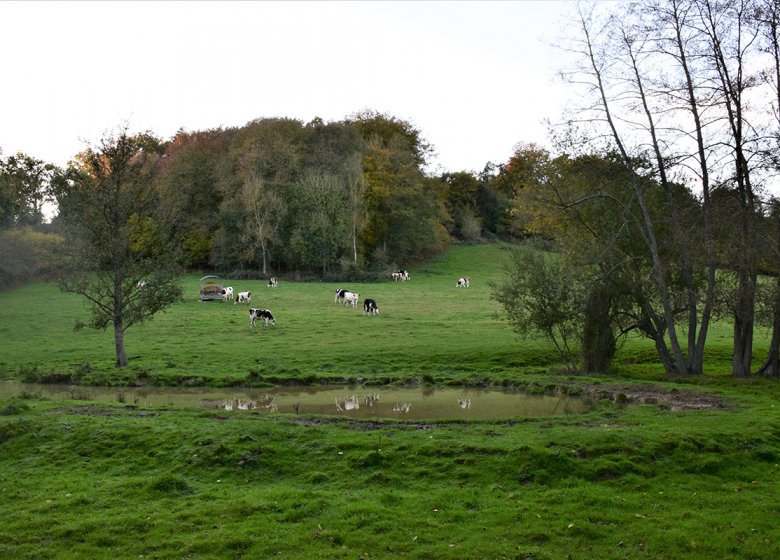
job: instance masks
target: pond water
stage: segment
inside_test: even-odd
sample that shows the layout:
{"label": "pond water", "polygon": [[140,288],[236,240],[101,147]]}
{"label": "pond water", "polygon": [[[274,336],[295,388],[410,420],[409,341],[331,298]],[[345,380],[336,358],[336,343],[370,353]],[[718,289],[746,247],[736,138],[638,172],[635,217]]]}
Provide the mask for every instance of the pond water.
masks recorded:
{"label": "pond water", "polygon": [[566,396],[541,396],[502,390],[466,388],[415,388],[340,386],[312,387],[279,387],[267,389],[148,387],[94,387],[48,384],[31,384],[0,380],[0,398],[5,398],[25,392],[54,400],[72,400],[123,403],[130,405],[169,406],[219,409],[236,413],[300,413],[370,419],[442,420],[448,419],[493,420],[516,417],[533,417],[582,413],[590,408],[584,399]]}

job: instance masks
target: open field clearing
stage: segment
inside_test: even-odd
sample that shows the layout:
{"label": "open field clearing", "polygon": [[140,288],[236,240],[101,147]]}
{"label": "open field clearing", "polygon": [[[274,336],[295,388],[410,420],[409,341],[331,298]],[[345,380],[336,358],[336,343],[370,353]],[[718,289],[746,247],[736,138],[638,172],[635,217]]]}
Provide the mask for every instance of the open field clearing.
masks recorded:
{"label": "open field clearing", "polygon": [[[510,385],[523,382],[522,374],[545,373],[558,370],[558,357],[553,347],[543,339],[521,340],[499,315],[499,305],[490,298],[489,282],[500,279],[502,262],[514,246],[496,244],[458,247],[431,263],[411,270],[410,282],[381,281],[368,283],[293,282],[282,279],[278,288],[268,288],[265,281],[223,279],[224,285],[252,293],[251,302],[235,305],[231,302],[199,302],[199,275],[191,274],[183,278],[185,299],[145,324],[130,328],[125,335],[130,366],[122,371],[114,367],[113,331],[73,330],[76,322],[88,313],[81,298],[60,292],[51,284],[38,284],[0,293],[0,376],[28,380],[52,380],[103,385],[150,384],[167,385],[274,385],[280,383],[352,382],[361,381],[370,383],[409,382]],[[651,342],[633,338],[620,351],[615,365],[620,371],[647,379],[663,379]],[[708,373],[719,377],[729,371],[730,326],[717,325],[711,334]],[[276,319],[275,327],[249,326],[248,307],[271,309]],[[361,294],[357,309],[334,303],[336,288],[345,288]],[[363,315],[362,302],[366,297],[378,301],[379,315],[372,317]],[[762,358],[767,346],[765,336],[756,341],[756,356]],[[455,288],[459,276],[471,276],[470,288]]]}
{"label": "open field clearing", "polygon": [[[261,281],[225,281],[252,294],[251,307],[270,308],[278,325],[249,328],[247,304],[197,302],[199,274],[185,277],[185,300],[126,336],[131,365],[125,373],[114,368],[111,333],[71,329],[83,310],[81,301],[42,283],[0,294],[0,368],[5,379],[80,382],[67,397],[47,398],[33,391],[0,397],[0,558],[244,558],[597,559],[774,559],[780,557],[780,400],[775,380],[733,380],[728,374],[729,325],[719,325],[712,334],[708,376],[677,381],[665,379],[648,343],[634,339],[621,349],[614,373],[588,377],[561,374],[553,349],[542,340],[519,340],[499,317],[486,282],[497,277],[508,245],[458,247],[434,263],[412,270],[409,283],[296,283],[283,280],[272,290]],[[199,385],[241,390],[283,383],[327,383],[349,383],[355,392],[380,391],[381,384],[439,386],[509,385],[540,394],[569,393],[590,401],[586,412],[537,417],[519,415],[498,421],[350,418],[345,412],[328,415],[131,402],[132,384]],[[378,301],[381,313],[375,318],[333,302],[337,287],[346,287]],[[94,400],[89,384],[114,386],[116,402]],[[470,288],[454,287],[461,275],[471,276]]]}
{"label": "open field clearing", "polygon": [[[30,377],[67,374],[83,383],[114,384],[138,379],[159,384],[221,384],[296,381],[373,379],[415,379],[424,375],[439,379],[471,382],[518,369],[537,369],[556,362],[556,354],[544,341],[523,345],[497,314],[499,304],[490,300],[487,282],[497,277],[507,246],[466,247],[420,270],[413,270],[409,282],[341,283],[300,283],[281,280],[278,288],[266,288],[266,281],[223,279],[226,286],[253,293],[249,304],[198,301],[199,274],[184,277],[185,300],[145,324],[130,328],[125,336],[131,367],[120,375],[114,366],[113,333],[84,330],[74,333],[73,324],[86,313],[80,298],[60,293],[52,285],[36,285],[0,294],[3,318],[0,341],[0,366],[14,376],[20,372]],[[276,319],[276,327],[249,327],[248,307],[271,309]],[[334,303],[335,289],[342,287],[361,294],[357,309]],[[374,317],[364,316],[361,303],[366,297],[377,300],[380,313]],[[473,277],[470,288],[455,288],[458,277],[465,274]]]}

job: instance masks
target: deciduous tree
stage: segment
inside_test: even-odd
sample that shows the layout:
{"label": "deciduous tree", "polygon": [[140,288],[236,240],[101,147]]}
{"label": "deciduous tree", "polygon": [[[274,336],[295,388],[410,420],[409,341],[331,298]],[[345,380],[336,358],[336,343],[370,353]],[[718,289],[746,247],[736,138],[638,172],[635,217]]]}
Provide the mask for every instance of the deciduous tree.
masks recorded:
{"label": "deciduous tree", "polygon": [[117,367],[129,365],[124,341],[125,329],[150,318],[182,297],[178,280],[179,270],[177,255],[173,244],[161,226],[153,180],[158,161],[159,142],[149,134],[130,135],[126,126],[103,138],[97,146],[88,148],[75,159],[70,170],[70,180],[62,186],[58,199],[68,246],[68,265],[63,272],[61,287],[64,291],[81,294],[90,304],[91,316],[85,326],[102,329],[113,326]]}
{"label": "deciduous tree", "polygon": [[44,220],[43,208],[45,203],[53,200],[51,191],[52,183],[61,172],[56,166],[22,153],[18,153],[5,159],[0,158],[0,227],[16,227],[40,225]]}

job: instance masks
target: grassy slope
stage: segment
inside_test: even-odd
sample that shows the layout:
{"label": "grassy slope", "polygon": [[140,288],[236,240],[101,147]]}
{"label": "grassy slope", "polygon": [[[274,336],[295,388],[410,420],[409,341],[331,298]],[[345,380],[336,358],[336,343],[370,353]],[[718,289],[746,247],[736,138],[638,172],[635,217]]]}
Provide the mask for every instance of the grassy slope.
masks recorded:
{"label": "grassy slope", "polygon": [[[226,285],[253,292],[252,306],[270,308],[278,320],[275,328],[248,328],[247,305],[198,302],[198,276],[184,277],[185,300],[141,326],[127,330],[126,347],[132,365],[121,373],[114,366],[113,331],[72,330],[76,320],[86,318],[85,304],[78,296],[59,293],[53,285],[36,284],[0,294],[0,376],[15,377],[69,376],[83,383],[122,384],[137,378],[162,384],[197,383],[229,384],[243,381],[276,383],[288,379],[310,382],[316,379],[414,379],[425,376],[441,383],[513,382],[524,373],[543,372],[558,362],[555,351],[542,339],[521,341],[499,316],[499,305],[491,300],[488,282],[501,277],[501,264],[511,247],[496,244],[455,248],[433,263],[411,270],[411,282],[344,283],[299,283],[282,281],[278,289],[267,289],[264,282],[224,280]],[[634,372],[644,378],[662,378],[652,345],[643,340],[631,340],[621,352],[616,365],[626,373]],[[729,325],[719,325],[710,338],[708,372],[719,376],[729,370]],[[342,286],[379,301],[380,315],[374,318],[333,303],[334,290]],[[471,288],[454,288],[457,277],[468,274],[472,280]],[[758,357],[766,346],[764,337],[758,337],[756,348]]]}
{"label": "grassy slope", "polygon": [[[355,422],[299,417],[44,401],[27,396],[0,403],[0,558],[287,558],[606,558],[779,558],[780,400],[775,382],[762,380],[734,381],[728,378],[728,325],[720,325],[712,340],[711,376],[692,381],[729,399],[728,408],[678,412],[650,405],[619,408],[605,401],[585,415],[496,423],[453,423]],[[485,279],[498,275],[501,247],[460,247],[437,262],[413,271],[411,283],[350,285],[364,296],[378,299],[382,314],[374,319],[333,304],[335,285],[282,283],[276,291],[258,284],[253,304],[271,308],[280,320],[277,329],[247,328],[245,307],[195,302],[197,278],[186,279],[188,299],[144,327],[130,331],[131,372],[173,381],[192,376],[219,382],[246,379],[249,370],[268,377],[433,376],[436,380],[541,379],[556,357],[542,341],[520,342],[495,316]],[[117,380],[109,334],[69,329],[82,308],[80,301],[42,284],[0,295],[0,361],[5,374],[82,371],[85,380]],[[649,346],[634,340],[621,353],[621,370],[639,381],[663,379]],[[454,279],[465,273],[474,280],[469,290],[454,289]],[[580,380],[608,384],[612,378]]]}
{"label": "grassy slope", "polygon": [[[410,283],[298,283],[282,281],[278,289],[268,289],[263,282],[225,280],[225,284],[253,292],[252,306],[270,308],[278,321],[275,328],[248,328],[247,305],[198,302],[198,277],[191,275],[184,278],[185,300],[146,324],[127,330],[126,347],[132,363],[128,375],[145,375],[164,383],[176,383],[187,378],[200,378],[218,383],[260,375],[274,382],[287,377],[312,377],[345,378],[380,376],[417,377],[426,372],[436,376],[477,377],[519,366],[544,366],[556,358],[544,341],[523,346],[497,315],[498,305],[489,299],[488,280],[497,278],[504,246],[465,247],[420,270],[413,270]],[[110,381],[115,375],[112,332],[72,331],[75,320],[86,315],[80,298],[60,293],[52,286],[39,284],[0,294],[0,363],[10,375],[36,368],[43,373],[89,373],[86,381]],[[343,286],[378,301],[380,312],[378,317],[365,317],[361,311],[334,304],[334,291]],[[462,273],[472,276],[472,287],[456,290],[455,281]]]}

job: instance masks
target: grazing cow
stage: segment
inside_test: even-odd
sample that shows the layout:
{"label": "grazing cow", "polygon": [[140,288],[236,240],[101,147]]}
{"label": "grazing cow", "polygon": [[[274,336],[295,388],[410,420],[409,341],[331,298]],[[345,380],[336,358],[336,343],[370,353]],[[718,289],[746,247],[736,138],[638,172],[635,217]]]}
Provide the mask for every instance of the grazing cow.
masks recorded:
{"label": "grazing cow", "polygon": [[240,303],[247,302],[251,301],[251,292],[247,291],[245,292],[239,292],[236,296],[234,301],[234,305]]}
{"label": "grazing cow", "polygon": [[375,300],[368,297],[364,302],[363,306],[365,315],[374,315],[378,314],[379,310]]}
{"label": "grazing cow", "polygon": [[350,305],[355,309],[359,299],[359,294],[347,291],[344,294],[344,295],[342,300],[345,306]]}
{"label": "grazing cow", "polygon": [[271,277],[269,280],[268,285],[266,285],[270,288],[274,288],[278,286],[278,281],[276,277]]}
{"label": "grazing cow", "polygon": [[347,301],[349,293],[355,296],[359,295],[348,290],[340,288],[336,290],[335,295],[334,303],[342,303],[346,304],[353,303],[351,299],[355,299],[354,303],[358,302],[356,298],[350,298],[350,301]]}
{"label": "grazing cow", "polygon": [[350,290],[340,289],[336,289],[334,303],[343,303],[346,307],[346,305],[350,305],[354,308],[358,302],[359,294],[348,291]]}
{"label": "grazing cow", "polygon": [[460,278],[459,278],[456,284],[456,287],[469,287],[470,281],[469,277],[462,277]]}
{"label": "grazing cow", "polygon": [[224,301],[228,301],[233,299],[233,287],[227,287],[222,290],[223,298],[224,296]]}
{"label": "grazing cow", "polygon": [[262,320],[265,326],[271,325],[275,326],[275,320],[273,316],[269,310],[265,309],[260,309],[251,308],[249,311],[249,325],[254,328],[256,320]]}

